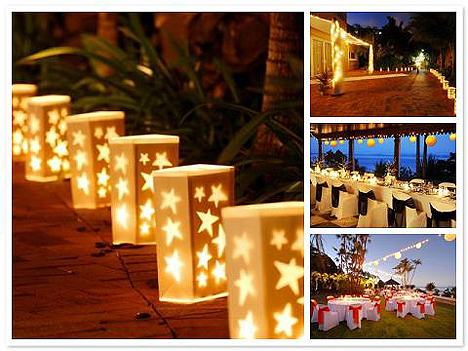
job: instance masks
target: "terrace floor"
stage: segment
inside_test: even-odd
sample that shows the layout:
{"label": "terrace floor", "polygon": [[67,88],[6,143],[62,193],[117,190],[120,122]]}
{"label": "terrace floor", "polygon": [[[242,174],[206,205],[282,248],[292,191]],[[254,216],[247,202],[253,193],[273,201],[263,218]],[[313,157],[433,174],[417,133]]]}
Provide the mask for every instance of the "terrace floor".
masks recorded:
{"label": "terrace floor", "polygon": [[13,284],[12,288],[13,338],[228,338],[227,298],[222,298],[211,301],[189,305],[181,305],[159,302],[155,246],[125,246],[115,247],[111,245],[110,209],[74,210],[71,205],[70,181],[43,183],[28,182],[24,178],[24,166],[18,162],[13,164]]}
{"label": "terrace floor", "polygon": [[421,69],[418,75],[416,71],[408,72],[376,72],[373,76],[392,74],[397,74],[397,77],[370,79],[359,79],[359,77],[364,78],[362,71],[347,72],[346,76],[349,80],[344,82],[344,94],[339,96],[321,96],[316,85],[312,83],[310,89],[311,116],[323,117],[334,116],[441,116],[453,116],[453,100],[447,99],[447,93],[435,77],[427,71]]}

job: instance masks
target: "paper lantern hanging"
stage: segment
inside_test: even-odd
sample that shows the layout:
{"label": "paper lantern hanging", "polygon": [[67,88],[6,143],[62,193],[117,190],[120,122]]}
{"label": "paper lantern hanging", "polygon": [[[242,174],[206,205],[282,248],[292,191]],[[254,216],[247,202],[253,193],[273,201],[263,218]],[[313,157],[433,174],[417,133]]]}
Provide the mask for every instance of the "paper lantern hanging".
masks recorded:
{"label": "paper lantern hanging", "polygon": [[192,303],[227,295],[226,263],[225,256],[226,239],[221,220],[221,211],[223,207],[234,205],[234,168],[229,166],[205,165],[191,165],[153,172],[155,222],[159,224],[156,229],[156,245],[158,261],[158,272],[159,300],[180,303]]}
{"label": "paper lantern hanging", "polygon": [[396,259],[400,259],[401,257],[401,252],[397,252],[397,254],[396,252],[394,256],[395,258]]}
{"label": "paper lantern hanging", "polygon": [[110,205],[110,172],[109,168],[110,156],[109,139],[124,135],[124,113],[120,111],[98,111],[89,113],[68,116],[66,120],[68,127],[67,133],[71,167],[71,185],[73,204],[74,208],[88,208],[92,209]]}
{"label": "paper lantern hanging", "polygon": [[435,145],[437,142],[437,137],[433,135],[431,135],[426,137],[425,142],[427,146],[431,147],[435,146]]}
{"label": "paper lantern hanging", "polygon": [[417,137],[413,135],[410,137],[410,142],[413,143],[415,143],[417,141]]}
{"label": "paper lantern hanging", "polygon": [[456,238],[456,234],[444,234],[444,240],[448,242],[454,241]]}
{"label": "paper lantern hanging", "polygon": [[384,139],[383,138],[379,138],[378,142],[379,140],[379,144],[383,144],[384,143]]}
{"label": "paper lantern hanging", "polygon": [[363,140],[362,139],[358,139],[358,144],[362,144],[363,142]]}
{"label": "paper lantern hanging", "polygon": [[447,93],[448,98],[451,99],[455,99],[456,97],[456,88],[454,87],[449,87]]}
{"label": "paper lantern hanging", "polygon": [[297,338],[303,336],[303,312],[304,298],[303,294],[304,274],[304,231],[303,224],[304,202],[284,202],[267,204],[227,207],[222,210],[223,223],[226,233],[226,251],[228,286],[229,297],[228,302],[229,326],[231,338]]}
{"label": "paper lantern hanging", "polygon": [[330,142],[330,146],[333,148],[335,148],[337,145],[337,141],[334,140]]}
{"label": "paper lantern hanging", "polygon": [[153,200],[153,180],[151,175],[152,171],[170,167],[177,166],[179,161],[179,136],[148,134],[113,138],[109,140],[110,156],[111,211],[112,221],[112,240],[114,244],[128,243],[135,244],[156,244]]}
{"label": "paper lantern hanging", "polygon": [[421,242],[420,242],[416,244],[416,248],[419,249],[420,249],[422,245]]}
{"label": "paper lantern hanging", "polygon": [[37,90],[37,86],[32,84],[13,84],[12,87],[12,151],[14,160],[24,160],[24,157],[27,155],[29,143],[27,136],[28,126],[28,99],[36,95]]}
{"label": "paper lantern hanging", "polygon": [[373,139],[368,139],[367,142],[367,146],[371,148],[375,146],[375,140]]}
{"label": "paper lantern hanging", "polygon": [[344,144],[344,140],[339,140],[339,142],[342,146]]}
{"label": "paper lantern hanging", "polygon": [[449,82],[448,80],[444,80],[442,81],[443,87],[444,90],[448,90],[449,88]]}
{"label": "paper lantern hanging", "polygon": [[455,141],[456,139],[456,134],[455,133],[451,133],[449,137],[449,138],[451,141]]}
{"label": "paper lantern hanging", "polygon": [[65,118],[68,116],[70,109],[70,97],[65,95],[48,95],[32,97],[28,101],[28,127],[27,138],[29,141],[29,150],[26,163],[25,172],[26,179],[33,181],[52,181],[69,176],[70,169],[70,165],[68,157],[68,144],[66,135],[67,127]]}

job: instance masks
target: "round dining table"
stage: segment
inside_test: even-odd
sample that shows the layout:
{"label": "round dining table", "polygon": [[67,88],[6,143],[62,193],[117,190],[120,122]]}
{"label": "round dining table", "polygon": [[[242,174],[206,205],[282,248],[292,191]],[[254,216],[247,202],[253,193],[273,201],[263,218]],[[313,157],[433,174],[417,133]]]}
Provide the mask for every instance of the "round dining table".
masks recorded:
{"label": "round dining table", "polygon": [[369,298],[335,298],[335,299],[328,301],[328,306],[332,312],[338,312],[338,318],[340,322],[346,320],[346,312],[349,308],[349,306],[354,305],[358,305],[362,306],[362,318],[367,318],[367,309],[372,307],[373,303]]}

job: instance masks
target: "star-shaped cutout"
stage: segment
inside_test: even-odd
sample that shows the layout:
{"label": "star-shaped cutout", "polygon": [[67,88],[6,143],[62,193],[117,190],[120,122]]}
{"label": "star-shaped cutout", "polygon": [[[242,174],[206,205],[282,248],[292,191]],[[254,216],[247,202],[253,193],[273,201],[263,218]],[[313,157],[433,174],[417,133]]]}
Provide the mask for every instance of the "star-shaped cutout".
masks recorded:
{"label": "star-shaped cutout", "polygon": [[201,202],[204,197],[205,197],[204,188],[205,187],[201,186],[195,188],[195,193],[194,198],[198,200],[198,202]]}
{"label": "star-shaped cutout", "polygon": [[40,129],[40,122],[38,118],[33,114],[31,114],[30,117],[29,124],[30,130],[32,134],[36,134]]}
{"label": "star-shaped cutout", "polygon": [[21,143],[23,139],[23,135],[20,129],[18,129],[14,132],[13,136],[13,140],[15,144],[21,144]]}
{"label": "star-shaped cutout", "polygon": [[83,148],[84,148],[85,138],[86,140],[86,135],[81,132],[83,131],[79,130],[76,132],[72,132],[73,140],[73,145],[78,145]]}
{"label": "star-shaped cutout", "polygon": [[226,243],[226,239],[224,230],[221,224],[219,224],[218,235],[215,239],[212,240],[213,243],[217,245],[217,250],[218,258],[221,257],[225,249]]}
{"label": "star-shaped cutout", "polygon": [[61,111],[61,115],[64,119],[68,114],[68,109],[66,107],[62,107]]}
{"label": "star-shaped cutout", "polygon": [[284,312],[277,312],[273,314],[274,318],[277,323],[274,330],[275,334],[279,334],[283,332],[289,337],[292,336],[292,328],[298,321],[298,319],[292,316],[292,307],[290,303],[287,303],[283,311]]}
{"label": "star-shaped cutout", "polygon": [[124,153],[120,153],[122,154],[120,155],[115,156],[115,162],[114,169],[115,171],[119,171],[120,170],[125,176],[128,163],[128,159],[126,157]]}
{"label": "star-shaped cutout", "polygon": [[128,183],[127,180],[121,177],[120,176],[118,183],[115,185],[118,191],[118,195],[119,201],[122,200],[122,199],[125,194],[129,195]]}
{"label": "star-shaped cutout", "polygon": [[177,212],[176,204],[181,201],[181,198],[175,194],[175,191],[173,187],[169,192],[166,192],[162,191],[161,194],[163,198],[160,208],[162,210],[169,208],[171,209],[173,214],[176,214]]}
{"label": "star-shaped cutout", "polygon": [[63,119],[59,122],[58,127],[59,131],[61,135],[64,135],[66,133],[68,126],[67,128],[67,124],[65,120]]}
{"label": "star-shaped cutout", "polygon": [[152,203],[150,199],[149,198],[145,204],[146,205],[140,205],[140,218],[146,218],[147,220],[151,220],[153,215],[155,211],[152,205]]}
{"label": "star-shaped cutout", "polygon": [[239,329],[239,333],[238,337],[244,339],[254,339],[255,337],[256,332],[258,329],[255,325],[253,321],[253,315],[251,311],[249,311],[244,319],[239,319],[238,321]]}
{"label": "star-shaped cutout", "polygon": [[22,98],[19,103],[21,109],[25,111],[28,109],[28,98]]}
{"label": "star-shaped cutout", "polygon": [[140,233],[143,235],[148,235],[149,233],[150,227],[147,223],[143,223],[140,227]]}
{"label": "star-shaped cutout", "polygon": [[47,163],[49,166],[52,172],[59,172],[61,168],[61,160],[59,157],[55,156],[54,157],[48,160]]}
{"label": "star-shaped cutout", "polygon": [[285,231],[283,230],[273,230],[272,237],[270,244],[274,246],[280,251],[283,245],[288,243],[288,241],[285,236]]}
{"label": "star-shaped cutout", "polygon": [[208,276],[203,272],[202,272],[197,276],[196,280],[197,278],[198,287],[205,287],[207,286],[207,282]]}
{"label": "star-shaped cutout", "polygon": [[211,272],[216,282],[217,283],[222,280],[226,280],[225,267],[225,263],[221,263],[218,261],[216,261],[215,267]]}
{"label": "star-shaped cutout", "polygon": [[253,283],[253,275],[251,274],[247,274],[245,270],[241,268],[239,277],[234,283],[234,284],[238,289],[239,287],[239,305],[242,306],[244,305],[246,299],[249,295],[253,297],[255,297],[255,290],[252,283]]}
{"label": "star-shaped cutout", "polygon": [[242,257],[242,258],[246,264],[250,264],[250,252],[253,248],[253,242],[248,239],[247,234],[248,233],[244,232],[243,231],[242,236],[236,236],[233,238],[234,246],[233,254],[232,255],[233,259],[238,259],[236,258]]}
{"label": "star-shaped cutout", "polygon": [[148,153],[140,153],[140,157],[139,162],[143,163],[143,165],[146,165],[147,162],[150,162],[148,155]]}
{"label": "star-shaped cutout", "polygon": [[24,125],[25,121],[26,121],[27,115],[25,112],[21,111],[13,111],[13,123],[16,125],[20,125],[20,126]]}
{"label": "star-shaped cutout", "polygon": [[152,192],[154,191],[153,186],[153,179],[151,175],[151,173],[147,173],[141,172],[141,176],[143,177],[145,183],[143,185],[141,189],[143,191],[150,189]]}
{"label": "star-shaped cutout", "polygon": [[38,154],[41,148],[38,135],[35,137],[30,139],[30,149],[32,153]]}
{"label": "star-shaped cutout", "polygon": [[32,154],[30,164],[32,170],[34,171],[38,171],[42,168],[41,167],[42,160],[38,157]]}
{"label": "star-shaped cutout", "polygon": [[164,167],[168,167],[172,166],[172,164],[167,158],[167,153],[165,152],[161,153],[156,153],[156,158],[154,162],[152,164],[153,166],[157,166],[160,170],[164,168]]}
{"label": "star-shaped cutout", "polygon": [[202,222],[198,230],[198,233],[200,233],[204,230],[207,230],[211,238],[213,235],[213,230],[212,225],[216,222],[218,221],[219,217],[216,216],[211,214],[211,210],[209,208],[206,213],[199,211],[196,212]]}
{"label": "star-shaped cutout", "polygon": [[128,211],[127,208],[126,204],[124,204],[122,205],[116,209],[116,219],[117,221],[122,227],[127,228]]}
{"label": "star-shaped cutout", "polygon": [[15,96],[12,99],[12,104],[13,108],[16,108],[14,109],[18,108],[18,107],[20,103],[20,98],[19,98]]}
{"label": "star-shaped cutout", "polygon": [[97,139],[101,139],[103,136],[104,135],[102,127],[96,127],[94,131],[94,135]]}
{"label": "star-shaped cutout", "polygon": [[68,155],[68,151],[67,146],[68,142],[63,140],[59,140],[56,145],[56,146],[53,151],[58,155],[58,156],[63,157]]}
{"label": "star-shaped cutout", "polygon": [[48,112],[48,116],[49,118],[48,120],[50,124],[57,124],[60,118],[60,116],[57,110],[52,110]]}
{"label": "star-shaped cutout", "polygon": [[304,255],[304,233],[303,229],[297,229],[296,234],[296,239],[294,243],[292,244],[291,249],[295,251],[299,251],[303,257]]}
{"label": "star-shaped cutout", "polygon": [[276,285],[276,289],[279,290],[284,287],[289,286],[294,294],[297,295],[299,294],[299,287],[298,280],[304,276],[304,267],[296,265],[296,259],[292,258],[289,263],[289,264],[278,261],[273,262],[276,268],[277,268],[281,276]]}
{"label": "star-shaped cutout", "polygon": [[166,232],[166,245],[169,246],[175,238],[181,239],[183,238],[179,228],[181,223],[178,221],[173,222],[171,218],[169,217],[168,216],[166,225],[161,229]]}
{"label": "star-shaped cutout", "polygon": [[225,193],[223,193],[222,188],[222,184],[217,185],[219,186],[211,186],[211,189],[212,193],[208,199],[208,202],[214,202],[217,209],[219,202],[223,201],[227,201],[228,199]]}
{"label": "star-shaped cutout", "polygon": [[12,149],[13,155],[20,155],[21,153],[21,149],[20,145],[15,144]]}
{"label": "star-shaped cutout", "polygon": [[104,166],[98,174],[97,172],[98,181],[97,179],[98,186],[99,184],[105,186],[106,186],[110,177],[109,176],[107,173],[107,168],[105,167]]}
{"label": "star-shaped cutout", "polygon": [[59,138],[59,135],[56,131],[56,129],[54,125],[47,133],[46,131],[46,141],[52,148],[55,147],[56,143],[56,142]]}
{"label": "star-shaped cutout", "polygon": [[171,274],[174,278],[175,280],[179,282],[181,278],[180,269],[183,265],[183,264],[180,260],[177,250],[175,250],[172,255],[173,256],[167,257],[165,257],[166,264],[166,268],[165,272]]}
{"label": "star-shaped cutout", "polygon": [[82,151],[83,150],[78,150],[76,153],[76,155],[74,157],[76,164],[78,172],[79,171],[87,164],[87,156],[86,152]]}
{"label": "star-shaped cutout", "polygon": [[208,249],[208,244],[205,244],[203,250],[196,253],[198,258],[198,261],[197,268],[200,267],[205,267],[207,270],[208,268],[208,263],[209,261],[212,257],[209,252]]}
{"label": "star-shaped cutout", "polygon": [[69,171],[70,169],[70,164],[68,160],[69,159],[64,159],[62,162],[62,169],[65,171]]}
{"label": "star-shaped cutout", "polygon": [[96,146],[99,152],[99,154],[97,158],[98,162],[100,160],[103,160],[108,163],[110,162],[110,151],[109,147],[107,143],[105,143],[101,145],[97,144]]}
{"label": "star-shaped cutout", "polygon": [[88,194],[89,192],[89,180],[86,173],[82,173],[82,175],[78,177],[77,178],[77,188],[82,190],[85,194]]}
{"label": "star-shaped cutout", "polygon": [[98,190],[98,194],[99,198],[105,198],[107,194],[107,190],[103,187],[100,187]]}
{"label": "star-shaped cutout", "polygon": [[110,140],[108,139],[116,137],[120,136],[116,133],[116,127],[114,126],[110,127],[106,127],[106,130],[105,139]]}

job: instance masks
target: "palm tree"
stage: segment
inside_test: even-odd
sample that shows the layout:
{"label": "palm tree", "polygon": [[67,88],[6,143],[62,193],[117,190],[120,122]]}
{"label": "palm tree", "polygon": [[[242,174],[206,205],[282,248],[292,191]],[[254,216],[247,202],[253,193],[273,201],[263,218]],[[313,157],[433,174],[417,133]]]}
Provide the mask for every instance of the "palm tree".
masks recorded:
{"label": "palm tree", "polygon": [[405,258],[401,260],[397,266],[393,268],[397,274],[401,276],[402,278],[402,284],[405,288],[407,285],[407,274],[412,271],[414,267],[411,264],[408,258]]}
{"label": "palm tree", "polygon": [[418,265],[422,265],[422,261],[419,259],[412,259],[411,261],[413,265],[413,269],[412,274],[410,281],[410,285],[411,285],[415,274],[416,269]]}
{"label": "palm tree", "polygon": [[434,282],[430,282],[426,284],[426,291],[430,291],[430,292],[434,290],[435,288],[435,284]]}

